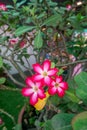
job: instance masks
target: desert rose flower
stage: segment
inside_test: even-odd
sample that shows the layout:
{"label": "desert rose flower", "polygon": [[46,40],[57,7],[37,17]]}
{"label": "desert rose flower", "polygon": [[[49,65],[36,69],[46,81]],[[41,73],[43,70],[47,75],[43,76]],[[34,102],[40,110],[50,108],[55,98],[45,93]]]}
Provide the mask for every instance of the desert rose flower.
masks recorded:
{"label": "desert rose flower", "polygon": [[68,85],[65,81],[64,83],[63,80],[62,76],[56,76],[55,79],[53,79],[52,83],[51,81],[51,86],[49,87],[48,92],[51,96],[52,95],[58,94],[59,97],[63,97],[65,93],[66,92],[64,91],[68,89]]}
{"label": "desert rose flower", "polygon": [[44,83],[45,84],[49,86],[51,82],[51,77],[57,75],[55,74],[59,71],[58,70],[57,68],[51,68],[51,61],[50,60],[46,60],[41,64],[43,65],[37,64],[39,63],[33,64],[33,68],[36,73],[34,76],[34,79],[32,80],[39,81],[43,81]]}
{"label": "desert rose flower", "polygon": [[7,9],[5,4],[1,3],[0,4],[0,10],[6,11]]}
{"label": "desert rose flower", "polygon": [[46,97],[46,96],[42,87],[43,87],[43,83],[41,82],[34,82],[32,78],[33,77],[27,77],[26,79],[26,83],[27,87],[23,88],[22,91],[22,95],[27,96],[25,97],[30,97],[30,103],[31,105],[35,105],[38,101],[38,98],[42,99]]}

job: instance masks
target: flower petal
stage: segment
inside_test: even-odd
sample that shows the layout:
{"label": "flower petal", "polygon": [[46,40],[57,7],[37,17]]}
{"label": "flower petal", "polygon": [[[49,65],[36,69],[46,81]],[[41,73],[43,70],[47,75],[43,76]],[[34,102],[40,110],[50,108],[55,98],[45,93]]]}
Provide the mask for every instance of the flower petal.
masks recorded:
{"label": "flower petal", "polygon": [[59,83],[59,85],[62,89],[67,90],[68,89],[68,85],[67,82],[63,82]]}
{"label": "flower petal", "polygon": [[38,99],[37,93],[36,93],[32,94],[32,96],[30,98],[30,103],[31,105],[35,105],[37,103]]}
{"label": "flower petal", "polygon": [[34,84],[31,78],[32,77],[27,77],[25,81],[27,85],[31,87],[35,85]]}
{"label": "flower petal", "polygon": [[38,92],[38,97],[41,99],[45,98],[46,96],[43,90],[39,89]]}
{"label": "flower petal", "polygon": [[44,71],[48,71],[50,69],[51,63],[49,60],[45,60],[42,65],[43,67],[43,69]]}
{"label": "flower petal", "polygon": [[47,77],[44,78],[44,80],[45,84],[49,86],[51,83],[51,78],[47,76]]}
{"label": "flower petal", "polygon": [[34,71],[40,74],[42,73],[42,69],[40,64],[36,63],[37,64],[33,64],[33,67]]}
{"label": "flower petal", "polygon": [[57,93],[59,97],[63,97],[65,93],[65,92],[62,88],[58,87],[57,92]]}
{"label": "flower petal", "polygon": [[54,76],[58,71],[58,69],[54,68],[52,69],[51,69],[47,72],[49,76]]}
{"label": "flower petal", "polygon": [[35,74],[33,77],[33,80],[36,81],[41,81],[43,78],[43,76],[39,74]]}
{"label": "flower petal", "polygon": [[39,111],[43,109],[47,102],[47,98],[48,99],[50,95],[49,96],[48,92],[45,92],[46,97],[42,99],[39,98],[38,101],[34,106],[38,111],[39,109]]}
{"label": "flower petal", "polygon": [[62,76],[56,76],[56,82],[59,83],[63,80]]}
{"label": "flower petal", "polygon": [[56,94],[56,88],[54,87],[49,87],[48,92],[51,96],[52,95]]}
{"label": "flower petal", "polygon": [[23,88],[22,91],[22,95],[25,96],[29,96],[33,93],[33,89],[27,88]]}

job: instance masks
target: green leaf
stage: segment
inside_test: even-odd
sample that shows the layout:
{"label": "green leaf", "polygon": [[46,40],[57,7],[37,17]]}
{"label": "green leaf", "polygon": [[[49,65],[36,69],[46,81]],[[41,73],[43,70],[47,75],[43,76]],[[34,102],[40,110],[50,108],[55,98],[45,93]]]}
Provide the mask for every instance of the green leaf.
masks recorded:
{"label": "green leaf", "polygon": [[51,26],[49,25],[53,26],[51,25],[56,26],[56,24],[58,24],[61,20],[62,22],[62,18],[60,14],[54,14],[54,15],[49,17],[49,18],[44,21],[43,25]]}
{"label": "green leaf", "polygon": [[54,130],[72,130],[71,123],[71,121],[74,116],[74,114],[60,113],[58,114],[57,114],[52,118],[51,123]]}
{"label": "green leaf", "polygon": [[19,36],[26,32],[33,30],[35,27],[36,26],[21,26],[23,27],[19,27],[15,32],[15,35],[18,36]]}
{"label": "green leaf", "polygon": [[68,91],[66,91],[66,95],[72,102],[79,103],[80,99],[72,92]]}
{"label": "green leaf", "polygon": [[51,120],[47,120],[44,125],[44,130],[54,130],[51,123]]}
{"label": "green leaf", "polygon": [[58,75],[60,75],[65,71],[62,69],[63,68],[59,69]]}
{"label": "green leaf", "polygon": [[16,4],[17,8],[18,8],[26,2],[26,0],[21,0],[23,1],[19,2]]}
{"label": "green leaf", "polygon": [[78,86],[76,89],[76,95],[81,99],[82,99],[85,104],[87,104],[87,73],[86,72],[82,72],[78,75],[77,75],[74,77],[75,81]]}
{"label": "green leaf", "polygon": [[1,56],[0,59],[0,69],[3,65],[3,61]]}
{"label": "green leaf", "polygon": [[55,67],[55,63],[53,62],[51,62],[51,68],[54,68]]}
{"label": "green leaf", "polygon": [[0,79],[0,84],[4,84],[6,80],[7,79],[3,77],[1,78]]}
{"label": "green leaf", "polygon": [[15,130],[21,130],[22,128],[21,124],[17,124],[15,127]]}
{"label": "green leaf", "polygon": [[43,41],[41,33],[41,31],[39,30],[34,40],[34,47],[38,49],[40,49],[43,45]]}
{"label": "green leaf", "polygon": [[87,111],[83,111],[85,112],[82,112],[78,114],[73,118],[72,123],[73,130],[87,130]]}

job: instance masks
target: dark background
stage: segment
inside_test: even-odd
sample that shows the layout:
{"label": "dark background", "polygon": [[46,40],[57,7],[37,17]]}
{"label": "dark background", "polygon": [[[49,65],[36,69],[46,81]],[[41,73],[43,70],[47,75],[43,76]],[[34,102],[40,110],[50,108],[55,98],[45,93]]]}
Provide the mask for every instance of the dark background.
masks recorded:
{"label": "dark background", "polygon": [[[7,5],[8,4],[12,4],[13,3],[12,0],[0,0],[0,2],[1,2]],[[67,2],[67,1],[67,0],[53,0],[55,2],[61,3],[64,2],[62,3],[66,2]],[[69,2],[72,2],[72,0],[68,0],[68,3]],[[22,0],[17,0],[18,2]],[[29,0],[26,1],[28,2]],[[77,0],[77,1],[78,1],[79,0]]]}

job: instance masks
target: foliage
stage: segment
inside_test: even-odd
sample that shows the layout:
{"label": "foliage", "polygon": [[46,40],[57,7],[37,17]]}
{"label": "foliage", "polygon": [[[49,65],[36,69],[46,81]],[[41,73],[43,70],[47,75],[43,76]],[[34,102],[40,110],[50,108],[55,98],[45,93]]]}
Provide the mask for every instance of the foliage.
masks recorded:
{"label": "foliage", "polygon": [[[35,114],[34,118],[29,118],[33,124],[38,130],[42,129],[43,130],[74,130],[83,129],[81,130],[87,129],[87,124],[86,126],[87,118],[87,93],[86,95],[87,87],[87,66],[86,68],[87,62],[87,29],[86,31],[87,23],[87,4],[86,0],[82,1],[80,5],[74,0],[71,2],[68,0],[62,4],[51,1],[53,0],[30,0],[30,2],[23,0],[17,3],[17,0],[13,0],[13,5],[8,5],[0,4],[0,118],[4,119],[4,122],[0,126],[2,130],[7,128],[7,130],[14,128],[20,130],[21,126],[17,121],[18,114],[22,106],[26,104],[27,113],[29,117],[33,110]],[[37,99],[36,109],[39,106],[39,111],[36,110],[34,104],[32,107],[29,103],[30,97],[25,99],[22,95],[20,90],[26,86],[25,78],[26,78],[35,74],[33,70],[33,64],[39,65],[40,67],[45,69],[43,63],[48,59],[51,63],[50,69],[56,68],[59,70],[56,75],[63,77],[63,81],[68,83],[68,91],[67,89],[61,99],[57,94],[53,96],[51,95],[43,99]],[[10,77],[11,83],[8,88],[7,82]],[[44,104],[43,105],[42,109],[39,105]],[[7,77],[2,74],[3,71]],[[54,76],[50,77],[55,80]],[[17,73],[16,77],[13,73]],[[47,87],[45,87],[45,91],[47,91]],[[12,87],[12,82],[14,84]],[[15,88],[15,86],[19,88]]]}

